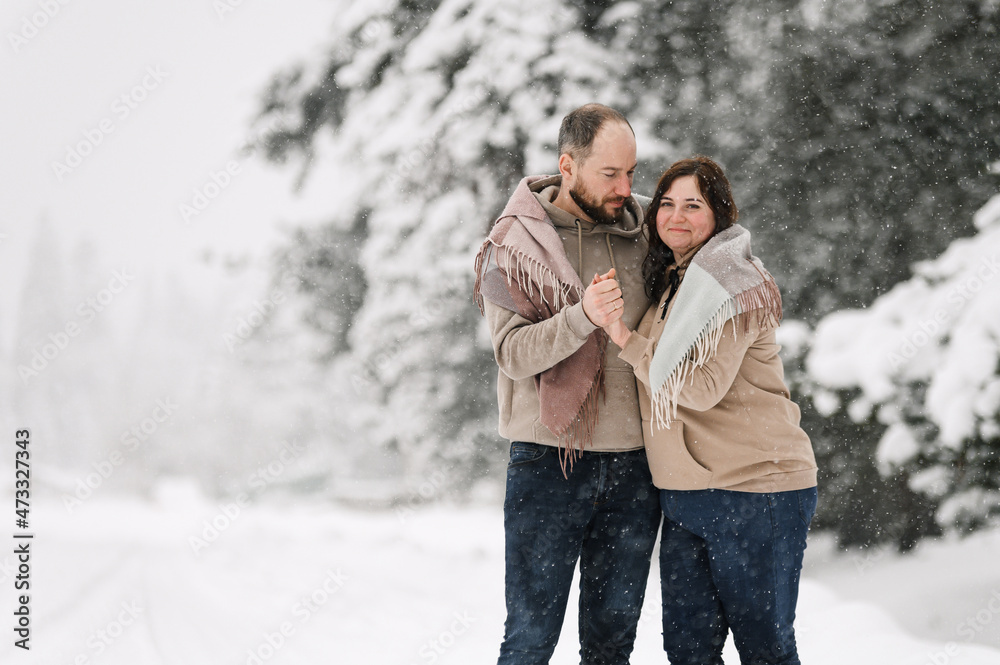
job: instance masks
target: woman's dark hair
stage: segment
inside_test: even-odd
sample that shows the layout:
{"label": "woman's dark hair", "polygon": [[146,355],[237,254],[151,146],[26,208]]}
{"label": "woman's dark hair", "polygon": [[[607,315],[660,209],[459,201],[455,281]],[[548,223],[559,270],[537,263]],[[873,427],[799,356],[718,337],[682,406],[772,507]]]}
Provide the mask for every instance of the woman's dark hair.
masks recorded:
{"label": "woman's dark hair", "polygon": [[647,296],[655,303],[659,301],[667,286],[667,268],[675,262],[673,252],[660,238],[657,229],[656,217],[662,198],[677,177],[694,176],[700,192],[713,212],[715,227],[710,237],[732,226],[738,218],[738,211],[732,196],[731,187],[721,167],[709,157],[697,155],[675,162],[661,175],[644,217],[649,240],[649,248],[642,265],[642,273]]}

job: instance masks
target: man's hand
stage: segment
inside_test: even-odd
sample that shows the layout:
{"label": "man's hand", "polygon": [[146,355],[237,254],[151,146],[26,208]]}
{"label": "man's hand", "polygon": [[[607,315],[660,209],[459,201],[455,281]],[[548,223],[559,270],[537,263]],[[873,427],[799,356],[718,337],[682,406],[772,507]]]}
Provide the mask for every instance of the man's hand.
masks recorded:
{"label": "man's hand", "polygon": [[[594,300],[600,303],[611,301],[611,312],[605,318],[607,322],[601,326],[609,336],[612,341],[623,349],[631,335],[631,331],[621,319],[624,309],[624,304],[621,292],[617,282],[614,278],[616,269],[612,268],[606,275],[595,275],[585,295],[584,302],[584,311],[593,322],[598,323],[587,310],[587,296],[594,290]],[[594,288],[604,283],[606,290]],[[607,306],[602,310],[599,306],[598,311],[607,311]]]}
{"label": "man's hand", "polygon": [[624,304],[618,282],[614,279],[616,270],[613,268],[604,275],[595,275],[591,283],[586,289],[582,303],[584,311],[591,322],[600,327],[606,327],[619,320],[622,316]]}

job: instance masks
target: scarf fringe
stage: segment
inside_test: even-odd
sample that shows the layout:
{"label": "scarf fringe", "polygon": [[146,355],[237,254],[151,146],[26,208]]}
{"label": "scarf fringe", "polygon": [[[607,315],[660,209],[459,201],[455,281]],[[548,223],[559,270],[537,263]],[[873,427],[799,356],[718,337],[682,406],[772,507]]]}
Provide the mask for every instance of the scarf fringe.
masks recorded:
{"label": "scarf fringe", "polygon": [[[516,280],[518,289],[532,301],[536,288],[542,303],[557,311],[582,299],[584,293],[579,287],[561,282],[553,271],[526,254],[511,247],[498,243],[488,236],[476,256],[474,268],[476,275],[472,298],[484,315],[484,297],[482,293],[482,279],[492,260],[507,278],[508,287]],[[599,410],[599,400],[605,396],[604,376],[605,370],[603,361],[609,337],[603,330],[598,330],[598,339],[600,364],[591,387],[573,420],[562,430],[554,433],[558,438],[560,466],[565,478],[572,469],[575,461],[582,455],[586,445],[591,441],[598,422]],[[551,303],[547,294],[547,286],[552,296]]]}
{"label": "scarf fringe", "polygon": [[[757,311],[757,323],[759,327],[763,325],[769,317],[773,317],[778,322],[782,321],[783,309],[780,292],[772,276],[766,270],[762,271],[751,261],[752,265],[760,272],[763,279],[762,283],[738,294],[734,298],[739,313],[752,312]],[[744,321],[744,333],[749,331],[749,317]]]}
{"label": "scarf fringe", "polygon": [[[567,466],[571,472],[575,461],[583,454],[586,443],[591,441],[599,419],[599,399],[605,397],[604,375],[605,369],[602,362],[589,392],[575,418],[564,431],[556,433],[559,438],[559,453],[560,465],[564,478],[568,478]],[[602,332],[599,343],[600,357],[604,357],[608,341],[608,336]]]}
{"label": "scarf fringe", "polygon": [[[506,277],[510,287],[516,278],[518,289],[530,298],[534,296],[536,285],[542,302],[555,311],[575,302],[571,296],[576,295],[578,300],[583,297],[578,288],[560,281],[552,270],[523,253],[508,246],[500,245],[488,237],[476,257],[475,263],[476,279],[474,287],[474,299],[482,313],[484,312],[483,297],[481,292],[482,278],[484,274],[484,266],[488,268],[491,258]],[[547,298],[546,285],[551,287],[552,301]]]}
{"label": "scarf fringe", "polygon": [[679,395],[686,382],[693,377],[694,372],[705,365],[715,356],[727,323],[732,322],[734,337],[737,333],[737,319],[740,314],[748,313],[743,322],[743,335],[749,332],[750,318],[755,312],[757,327],[762,327],[771,317],[780,322],[782,315],[782,306],[780,293],[771,276],[767,273],[764,282],[728,299],[709,320],[681,361],[652,396],[652,429],[669,429],[672,421],[676,419]]}

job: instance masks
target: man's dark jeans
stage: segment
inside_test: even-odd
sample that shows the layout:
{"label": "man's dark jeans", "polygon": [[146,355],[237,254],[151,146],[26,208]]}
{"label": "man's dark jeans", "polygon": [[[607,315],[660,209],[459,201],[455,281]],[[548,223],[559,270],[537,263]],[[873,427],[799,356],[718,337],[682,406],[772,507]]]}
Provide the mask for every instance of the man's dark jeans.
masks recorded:
{"label": "man's dark jeans", "polygon": [[817,506],[817,489],[809,489],[771,493],[756,493],[721,490],[675,491],[662,489],[660,497],[664,518],[660,547],[660,567],[663,608],[664,646],[671,665],[722,665],[721,652],[730,629],[743,665],[799,665],[793,626],[801,569],[808,527]]}
{"label": "man's dark jeans", "polygon": [[661,518],[657,489],[653,486],[644,450],[613,452],[584,452],[564,479],[556,447],[514,441],[511,446],[504,507],[506,540],[506,592],[507,618],[499,665],[543,665],[549,662],[560,633],[578,558],[581,572],[579,608],[581,663],[628,665],[647,584],[652,551]]}

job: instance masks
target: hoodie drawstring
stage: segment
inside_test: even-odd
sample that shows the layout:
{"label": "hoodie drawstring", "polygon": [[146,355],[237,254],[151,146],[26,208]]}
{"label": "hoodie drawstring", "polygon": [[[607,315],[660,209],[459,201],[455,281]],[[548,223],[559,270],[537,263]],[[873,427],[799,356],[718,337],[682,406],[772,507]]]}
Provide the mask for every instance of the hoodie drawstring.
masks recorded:
{"label": "hoodie drawstring", "polygon": [[[575,219],[574,221],[577,232],[578,248],[578,265],[577,272],[583,278],[583,260],[582,237],[582,231],[581,224],[579,219]],[[605,234],[606,243],[612,268],[615,269],[617,279],[622,279],[618,273],[616,263],[610,238],[610,234]]]}

